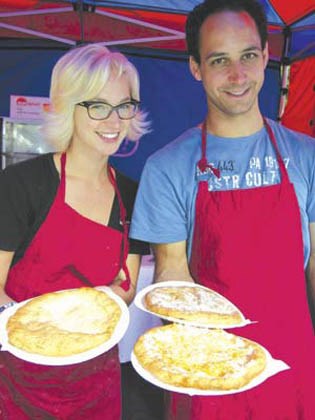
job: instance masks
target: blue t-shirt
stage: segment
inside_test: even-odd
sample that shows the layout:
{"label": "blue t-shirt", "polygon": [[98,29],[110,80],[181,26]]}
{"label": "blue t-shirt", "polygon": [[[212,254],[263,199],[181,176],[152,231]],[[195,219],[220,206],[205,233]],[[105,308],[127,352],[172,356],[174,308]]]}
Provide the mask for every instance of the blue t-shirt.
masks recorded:
{"label": "blue t-shirt", "polygon": [[[154,243],[169,243],[187,240],[187,252],[190,257],[195,214],[195,202],[199,179],[204,179],[197,169],[197,163],[201,156],[201,129],[196,127],[188,130],[179,137],[149,157],[145,165],[141,178],[133,214],[130,233],[131,237]],[[207,161],[220,171],[220,179],[216,178],[210,170],[206,175],[209,191],[243,189],[272,185],[280,182],[279,170],[274,148],[265,127],[253,135],[239,138],[223,138],[207,134]],[[315,139],[303,134],[288,129],[272,120],[268,120],[276,139],[279,150],[288,172],[290,180],[294,185],[300,209],[304,247],[304,259],[306,264],[310,254],[309,223],[315,222]]]}

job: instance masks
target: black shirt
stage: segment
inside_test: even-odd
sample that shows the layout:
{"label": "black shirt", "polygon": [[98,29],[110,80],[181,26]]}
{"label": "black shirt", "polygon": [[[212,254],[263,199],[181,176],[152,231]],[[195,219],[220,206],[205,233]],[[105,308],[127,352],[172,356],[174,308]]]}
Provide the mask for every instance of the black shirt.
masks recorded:
{"label": "black shirt", "polygon": [[[59,175],[53,160],[53,153],[48,153],[7,167],[0,172],[0,249],[8,251],[16,251],[12,266],[23,256],[25,251],[38,229],[44,221],[53,202],[60,182]],[[116,180],[127,214],[127,221],[130,222],[137,188],[137,183],[116,170]],[[115,195],[108,226],[121,231],[119,204]],[[150,254],[149,245],[145,242],[129,239],[129,254]]]}

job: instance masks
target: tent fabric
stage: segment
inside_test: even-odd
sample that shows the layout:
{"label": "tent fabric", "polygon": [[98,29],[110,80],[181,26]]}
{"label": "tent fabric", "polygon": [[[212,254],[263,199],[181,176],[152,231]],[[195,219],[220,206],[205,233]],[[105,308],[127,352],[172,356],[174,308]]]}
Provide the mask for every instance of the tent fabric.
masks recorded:
{"label": "tent fabric", "polygon": [[315,57],[311,57],[307,59],[293,63],[290,72],[290,87],[288,95],[288,102],[281,120],[282,124],[290,128],[307,134],[315,137]]}
{"label": "tent fabric", "polygon": [[[165,49],[175,52],[185,52],[184,31],[184,25],[187,14],[200,0],[135,0],[131,1],[121,0],[113,1],[91,0],[61,0],[57,1],[41,0],[0,0],[0,38],[27,38],[32,37],[50,40],[68,45],[74,45],[79,42],[103,42],[109,45],[128,45],[158,49]],[[264,5],[269,23],[270,47],[272,59],[278,61],[288,60],[292,62],[315,54],[314,32],[315,28],[315,9],[314,0],[300,0],[296,2],[289,2],[285,0],[259,0]]]}
{"label": "tent fabric", "polygon": [[267,9],[267,13],[268,19],[271,23],[273,21],[270,19],[271,13],[271,7],[273,8],[278,16],[278,22],[276,23],[281,23],[279,19],[287,25],[293,24],[294,22],[302,20],[307,16],[313,12],[314,14],[315,6],[313,1],[305,0],[294,1],[280,0],[269,0],[263,2]]}

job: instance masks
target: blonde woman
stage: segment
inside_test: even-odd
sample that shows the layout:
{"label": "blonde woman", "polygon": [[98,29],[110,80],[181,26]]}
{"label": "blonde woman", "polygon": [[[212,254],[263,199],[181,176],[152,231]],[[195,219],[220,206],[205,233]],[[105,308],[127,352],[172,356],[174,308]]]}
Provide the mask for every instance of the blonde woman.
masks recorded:
{"label": "blonde woman", "polygon": [[[139,81],[137,69],[122,55],[95,43],[73,49],[60,58],[53,69],[50,94],[52,105],[42,131],[46,140],[53,143],[56,153],[49,153],[6,168],[0,175],[0,304],[5,306],[12,301],[18,302],[48,292],[77,287],[108,285],[129,304],[134,296],[141,255],[148,252],[148,246],[138,241],[128,241],[127,225],[130,220],[136,189],[134,182],[112,168],[108,163],[109,157],[117,151],[124,138],[136,141],[149,130],[145,114],[140,110]],[[89,361],[73,365],[48,367],[23,361],[3,351],[0,355],[0,417],[4,419],[119,419],[121,415],[120,404],[120,368],[117,347]]]}

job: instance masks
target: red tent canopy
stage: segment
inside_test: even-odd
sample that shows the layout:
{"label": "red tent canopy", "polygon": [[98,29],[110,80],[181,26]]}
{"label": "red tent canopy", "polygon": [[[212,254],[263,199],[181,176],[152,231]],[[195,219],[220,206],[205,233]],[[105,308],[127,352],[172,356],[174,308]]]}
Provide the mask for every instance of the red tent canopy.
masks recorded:
{"label": "red tent canopy", "polygon": [[302,19],[313,12],[314,14],[315,6],[313,0],[300,0],[296,1],[280,0],[269,0],[270,4],[281,18],[286,25],[289,25],[297,21]]}
{"label": "red tent canopy", "polygon": [[[187,14],[200,0],[162,1],[155,0],[113,1],[91,0],[61,0],[57,1],[41,0],[0,0],[0,39],[44,39],[68,45],[72,45],[82,42],[103,42],[109,45],[128,45],[144,48],[162,49],[174,52],[185,52],[184,27]],[[315,54],[314,36],[315,26],[315,9],[314,0],[300,0],[296,2],[289,2],[285,0],[260,0],[266,9],[269,25],[269,37],[271,58],[280,62],[285,54],[287,59],[295,61]]]}

